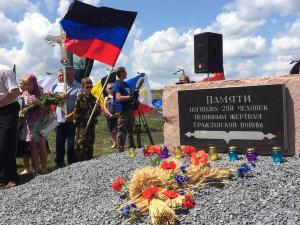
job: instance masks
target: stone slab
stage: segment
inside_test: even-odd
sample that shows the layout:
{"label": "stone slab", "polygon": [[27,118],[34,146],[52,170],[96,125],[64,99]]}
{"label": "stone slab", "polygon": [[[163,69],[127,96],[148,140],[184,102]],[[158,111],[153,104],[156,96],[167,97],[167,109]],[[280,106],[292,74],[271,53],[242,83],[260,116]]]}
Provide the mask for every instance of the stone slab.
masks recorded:
{"label": "stone slab", "polygon": [[171,148],[180,144],[179,118],[178,99],[178,90],[192,90],[214,88],[239,87],[260,85],[279,84],[285,84],[287,90],[286,94],[287,100],[287,124],[289,149],[287,151],[287,155],[294,155],[299,156],[300,150],[300,75],[283,75],[281,76],[274,76],[259,78],[255,78],[240,80],[234,80],[216,81],[196,83],[176,85],[172,85],[165,88],[163,92],[163,116],[165,121],[164,128],[164,144]]}

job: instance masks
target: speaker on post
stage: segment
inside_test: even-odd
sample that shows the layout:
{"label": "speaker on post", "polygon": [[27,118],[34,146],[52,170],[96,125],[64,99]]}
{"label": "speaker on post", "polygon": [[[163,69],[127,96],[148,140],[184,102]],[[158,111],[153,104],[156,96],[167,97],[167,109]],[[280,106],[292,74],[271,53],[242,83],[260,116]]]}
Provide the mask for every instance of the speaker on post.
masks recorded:
{"label": "speaker on post", "polygon": [[195,73],[208,73],[223,72],[223,51],[222,38],[222,34],[207,32],[205,33],[201,33],[201,34],[194,35],[194,65]]}

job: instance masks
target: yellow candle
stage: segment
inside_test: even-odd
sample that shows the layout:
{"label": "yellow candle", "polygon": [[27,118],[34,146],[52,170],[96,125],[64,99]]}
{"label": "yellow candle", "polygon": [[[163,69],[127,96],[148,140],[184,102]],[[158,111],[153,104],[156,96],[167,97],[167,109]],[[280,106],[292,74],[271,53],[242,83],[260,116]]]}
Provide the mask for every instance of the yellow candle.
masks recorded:
{"label": "yellow candle", "polygon": [[214,146],[210,146],[209,149],[209,157],[211,161],[215,161],[218,160],[218,154],[217,150]]}
{"label": "yellow candle", "polygon": [[173,150],[173,153],[176,159],[178,159],[182,158],[182,151],[180,146],[175,146]]}

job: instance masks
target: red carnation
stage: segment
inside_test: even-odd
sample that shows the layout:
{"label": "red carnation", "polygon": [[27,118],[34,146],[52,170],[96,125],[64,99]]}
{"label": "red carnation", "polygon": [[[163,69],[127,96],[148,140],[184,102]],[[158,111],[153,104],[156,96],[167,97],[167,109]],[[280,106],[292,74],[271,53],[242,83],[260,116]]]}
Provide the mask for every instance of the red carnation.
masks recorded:
{"label": "red carnation", "polygon": [[206,154],[204,150],[201,150],[197,152],[191,154],[191,158],[192,164],[197,166],[197,164],[198,166],[200,161],[202,164],[206,164],[208,161],[208,156],[207,152]]}
{"label": "red carnation", "polygon": [[190,157],[191,157],[191,154],[195,152],[196,152],[196,148],[192,146],[186,145],[188,146],[184,146],[182,149],[183,152]]}
{"label": "red carnation", "polygon": [[167,162],[165,161],[161,163],[161,168],[165,170],[174,169],[176,169],[176,163],[173,161]]}
{"label": "red carnation", "polygon": [[159,156],[161,156],[160,148],[159,147],[155,145],[151,145],[150,147],[149,145],[148,151],[150,155],[154,154],[154,153],[158,155]]}
{"label": "red carnation", "polygon": [[170,199],[172,199],[177,198],[179,194],[177,192],[169,190],[165,191],[164,190],[163,194]]}
{"label": "red carnation", "polygon": [[187,209],[192,208],[196,207],[195,206],[195,203],[191,196],[186,195],[184,201],[183,199],[183,204],[182,204],[184,208],[189,208]]}
{"label": "red carnation", "polygon": [[115,178],[117,179],[113,182],[112,187],[116,192],[120,192],[122,188],[122,185],[125,184],[125,180],[122,178]]}
{"label": "red carnation", "polygon": [[143,197],[146,199],[151,200],[155,195],[158,191],[158,187],[156,186],[152,186],[154,187],[150,187],[146,188],[144,192],[143,193]]}
{"label": "red carnation", "polygon": [[50,105],[50,110],[53,111],[55,110],[55,105],[53,104]]}

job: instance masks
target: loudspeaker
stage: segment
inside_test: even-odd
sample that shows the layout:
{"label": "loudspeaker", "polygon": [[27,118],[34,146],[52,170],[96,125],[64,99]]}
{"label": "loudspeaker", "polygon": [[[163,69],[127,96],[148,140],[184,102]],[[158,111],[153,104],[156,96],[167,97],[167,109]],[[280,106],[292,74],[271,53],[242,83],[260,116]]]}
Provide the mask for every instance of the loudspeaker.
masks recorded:
{"label": "loudspeaker", "polygon": [[200,34],[194,35],[194,65],[195,73],[208,73],[223,72],[223,51],[222,38],[222,34],[213,33],[209,32],[205,32]]}

